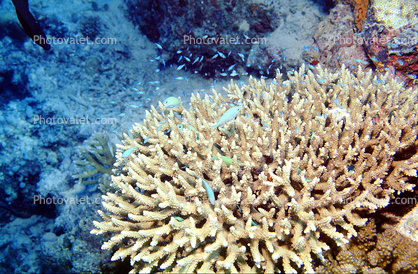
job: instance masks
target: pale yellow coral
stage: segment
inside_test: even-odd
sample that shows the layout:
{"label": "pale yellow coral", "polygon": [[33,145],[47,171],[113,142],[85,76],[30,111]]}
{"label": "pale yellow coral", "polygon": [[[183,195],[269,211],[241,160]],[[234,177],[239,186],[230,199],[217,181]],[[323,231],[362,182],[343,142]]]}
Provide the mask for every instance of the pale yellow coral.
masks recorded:
{"label": "pale yellow coral", "polygon": [[[240,88],[232,82],[227,90],[229,98],[225,98],[214,91],[214,97],[192,95],[190,111],[180,106],[169,111],[160,103],[164,117],[153,107],[142,124],[135,124],[130,135],[126,134],[117,154],[117,165],[122,173],[112,179],[118,191],[103,196],[103,205],[109,214],[100,213],[105,221],[95,223],[94,234],[110,232],[115,235],[102,245],[103,249],[119,248],[111,259],[131,258],[132,273],[153,271],[178,272],[292,272],[301,271],[312,272],[314,256],[323,261],[323,252],[330,249],[330,244],[342,245],[358,234],[354,226],[363,226],[367,220],[361,215],[387,205],[394,191],[400,192],[413,189],[410,179],[417,167],[418,157],[416,90],[406,90],[387,74],[379,81],[359,69],[356,77],[343,67],[339,73],[333,74],[319,68],[317,76],[303,67],[285,82],[278,76],[275,83],[267,85],[264,80],[256,81],[251,79],[249,84]],[[215,130],[209,128],[230,108],[230,102],[243,107],[235,120]],[[123,152],[132,147],[138,147],[127,157],[122,157]],[[209,198],[211,189],[216,199],[213,206]],[[232,162],[225,163],[220,156],[228,157]],[[402,155],[407,151],[408,157]]]}
{"label": "pale yellow coral", "polygon": [[415,0],[399,0],[395,1],[391,0],[374,0],[372,6],[377,22],[383,23],[387,28],[391,27],[395,29],[399,28],[406,25],[410,24],[412,25],[418,23],[418,2]]}

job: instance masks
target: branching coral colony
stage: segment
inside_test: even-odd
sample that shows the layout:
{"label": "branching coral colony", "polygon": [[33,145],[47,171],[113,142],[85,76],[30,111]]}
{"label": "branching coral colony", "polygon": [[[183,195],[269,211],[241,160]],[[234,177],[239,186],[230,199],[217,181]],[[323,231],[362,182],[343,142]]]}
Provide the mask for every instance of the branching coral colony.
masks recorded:
{"label": "branching coral colony", "polygon": [[[105,221],[95,223],[94,235],[109,232],[114,236],[102,245],[102,249],[117,249],[111,260],[123,259],[130,256],[132,273],[154,271],[177,272],[262,272],[271,273],[279,271],[291,272],[300,271],[313,272],[312,259],[323,259],[322,253],[333,245],[341,245],[357,234],[355,227],[364,226],[367,221],[361,214],[387,206],[393,193],[412,190],[418,164],[417,113],[417,90],[406,90],[387,74],[380,79],[360,70],[355,77],[344,68],[336,75],[320,69],[317,76],[302,67],[299,72],[289,76],[289,80],[283,82],[279,74],[275,83],[267,86],[264,81],[250,80],[250,84],[241,88],[232,83],[227,90],[229,98],[224,98],[215,92],[213,97],[192,96],[190,111],[179,105],[169,111],[160,103],[163,116],[153,107],[142,124],[136,124],[118,149],[116,166],[123,167],[123,173],[112,178],[119,191],[103,195],[103,206],[108,212],[99,212]],[[216,129],[211,128],[232,104],[242,107],[235,119]],[[208,187],[215,193],[214,206],[210,200]],[[135,147],[128,156],[122,153]]]}

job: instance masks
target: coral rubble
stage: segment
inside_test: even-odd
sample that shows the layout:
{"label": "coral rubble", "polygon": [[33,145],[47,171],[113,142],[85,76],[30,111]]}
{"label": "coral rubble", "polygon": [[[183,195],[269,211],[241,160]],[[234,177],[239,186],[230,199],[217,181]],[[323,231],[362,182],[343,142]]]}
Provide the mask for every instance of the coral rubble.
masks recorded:
{"label": "coral rubble", "polygon": [[[324,252],[332,246],[346,244],[367,221],[365,214],[387,206],[393,193],[412,190],[418,167],[417,111],[418,107],[415,103],[418,91],[404,88],[387,74],[379,79],[359,69],[355,77],[344,67],[337,73],[333,74],[319,67],[317,76],[303,67],[283,82],[280,74],[273,84],[252,80],[241,88],[232,83],[226,90],[229,98],[225,98],[214,91],[214,96],[192,95],[190,111],[178,105],[164,116],[153,107],[142,124],[136,124],[125,137],[117,152],[115,166],[121,168],[121,174],[111,177],[118,191],[102,196],[105,211],[99,211],[104,221],[94,221],[93,234],[112,233],[112,237],[102,245],[102,249],[115,249],[112,261],[130,257],[132,273],[156,271],[181,272],[230,272],[236,273],[313,271],[313,260],[325,262]],[[231,105],[241,106],[239,115],[223,116]],[[213,127],[221,116],[226,126]],[[161,113],[166,113],[166,108],[160,103]]]}

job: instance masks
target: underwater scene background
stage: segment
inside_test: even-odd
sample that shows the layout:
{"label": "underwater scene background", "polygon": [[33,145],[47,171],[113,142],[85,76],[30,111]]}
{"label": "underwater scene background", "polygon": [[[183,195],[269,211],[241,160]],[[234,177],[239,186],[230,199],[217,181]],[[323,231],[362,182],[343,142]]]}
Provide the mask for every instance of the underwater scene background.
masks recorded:
{"label": "underwater scene background", "polygon": [[282,0],[268,1],[236,0],[168,1],[126,0],[102,1],[78,0],[67,3],[53,0],[43,1],[0,0],[0,115],[0,272],[9,273],[225,273],[414,273],[418,271],[418,209],[417,205],[418,133],[417,101],[418,49],[418,1],[362,0]]}

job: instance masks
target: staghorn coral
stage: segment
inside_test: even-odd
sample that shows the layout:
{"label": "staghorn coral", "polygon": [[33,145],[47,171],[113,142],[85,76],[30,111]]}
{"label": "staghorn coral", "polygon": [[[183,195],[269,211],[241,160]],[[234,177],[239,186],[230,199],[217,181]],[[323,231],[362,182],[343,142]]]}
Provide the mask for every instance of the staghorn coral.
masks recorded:
{"label": "staghorn coral", "polygon": [[[214,91],[214,96],[192,96],[190,110],[185,110],[181,104],[164,117],[153,107],[142,124],[134,125],[129,135],[125,134],[116,156],[116,166],[122,168],[120,175],[111,177],[118,191],[103,196],[103,206],[107,212],[99,211],[104,221],[94,221],[95,229],[90,233],[101,234],[110,232],[113,236],[103,244],[102,249],[116,249],[112,260],[124,259],[129,256],[133,273],[154,271],[198,273],[221,272],[291,272],[300,271],[313,272],[313,259],[324,260],[322,253],[333,245],[341,245],[357,234],[355,226],[364,226],[367,220],[361,216],[364,212],[372,212],[387,205],[393,192],[402,192],[414,188],[408,181],[417,174],[418,156],[416,90],[406,90],[386,74],[376,85],[371,73],[365,74],[360,68],[356,77],[343,67],[339,73],[333,74],[318,68],[319,74],[315,76],[310,70],[306,75],[303,67],[283,82],[279,74],[275,84],[268,85],[263,81],[250,80],[250,84],[241,88],[232,83],[226,90],[229,98],[224,98]],[[230,102],[242,107],[235,119],[216,129],[210,129],[227,110]],[[220,155],[233,160],[227,164]],[[215,197],[214,206],[209,199],[213,193]],[[162,113],[168,110],[160,103]]]}

